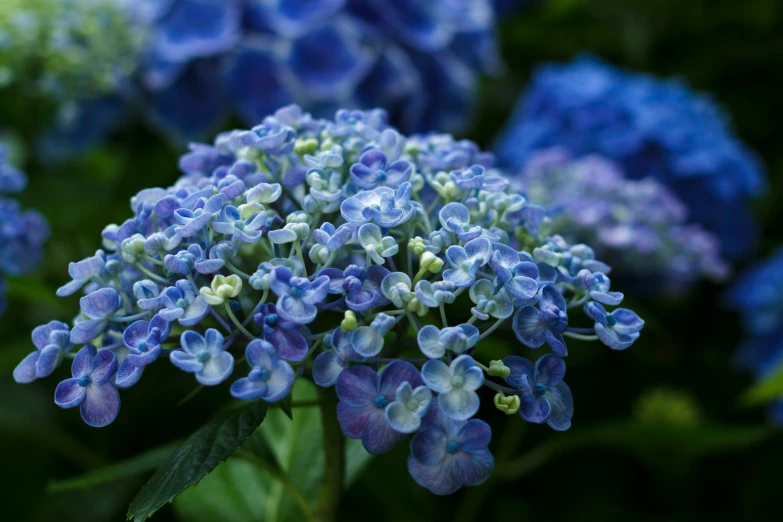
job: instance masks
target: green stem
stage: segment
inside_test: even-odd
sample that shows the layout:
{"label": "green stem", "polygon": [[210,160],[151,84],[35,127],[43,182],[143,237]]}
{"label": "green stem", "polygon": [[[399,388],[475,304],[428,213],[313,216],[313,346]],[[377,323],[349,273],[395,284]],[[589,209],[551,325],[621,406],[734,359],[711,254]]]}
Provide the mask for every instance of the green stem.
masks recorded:
{"label": "green stem", "polygon": [[296,254],[302,265],[304,272],[304,277],[307,277],[307,270],[306,266],[305,261],[301,247],[301,241],[297,240],[293,242],[293,247]]}
{"label": "green stem", "polygon": [[149,277],[154,280],[160,283],[167,285],[171,283],[169,280],[163,278],[152,272],[145,267],[139,262],[135,263],[136,268]]}
{"label": "green stem", "polygon": [[320,489],[313,513],[313,520],[317,522],[333,522],[343,489],[345,474],[345,444],[343,435],[336,416],[337,397],[334,391],[330,389],[319,388],[321,414],[323,429],[323,440],[325,455],[325,470]]}
{"label": "green stem", "polygon": [[587,335],[581,334],[565,331],[563,335],[568,337],[584,341],[594,341],[598,340],[598,335]]}
{"label": "green stem", "polygon": [[240,331],[247,337],[252,340],[257,338],[245,328],[238,320],[232,311],[229,305],[228,301],[224,301],[224,307],[229,318]]}
{"label": "green stem", "polygon": [[428,269],[424,268],[421,268],[417,273],[414,278],[412,282],[412,286],[415,286],[418,281],[426,274],[428,273]]}
{"label": "green stem", "polygon": [[445,311],[445,307],[443,303],[442,302],[439,306],[442,323],[444,328],[448,327],[448,324],[446,315]]}
{"label": "green stem", "polygon": [[249,280],[250,276],[250,275],[242,271],[237,268],[230,262],[226,262],[226,267],[232,272],[237,275],[246,280]]}
{"label": "green stem", "polygon": [[504,317],[503,319],[499,319],[491,326],[484,332],[480,335],[479,340],[479,341],[485,338],[494,332],[506,319]]}

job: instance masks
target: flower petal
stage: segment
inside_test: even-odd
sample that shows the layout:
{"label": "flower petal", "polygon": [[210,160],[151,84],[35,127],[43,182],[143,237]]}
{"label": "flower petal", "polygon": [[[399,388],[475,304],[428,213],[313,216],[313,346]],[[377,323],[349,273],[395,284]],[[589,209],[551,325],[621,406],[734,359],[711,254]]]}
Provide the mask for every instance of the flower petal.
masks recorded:
{"label": "flower petal", "polygon": [[539,310],[535,307],[529,305],[521,308],[517,311],[513,319],[512,327],[519,341],[531,348],[537,348],[543,345],[546,339],[545,335],[548,331],[547,326],[539,320]]}
{"label": "flower petal", "polygon": [[369,417],[376,408],[375,406],[371,404],[360,406],[348,404],[344,402],[339,402],[337,406],[337,417],[343,432],[347,437],[355,439],[361,438]]}
{"label": "flower petal", "polygon": [[80,405],[80,411],[82,419],[89,425],[95,427],[102,427],[108,425],[117,417],[120,407],[120,398],[119,393],[115,387],[109,383],[101,385],[90,384],[86,388],[86,393],[84,399]]}
{"label": "flower petal", "polygon": [[551,413],[547,419],[547,422],[551,428],[560,431],[565,431],[570,427],[574,409],[573,398],[570,389],[565,383],[561,382],[548,390],[545,396],[551,406]]}
{"label": "flower petal", "polygon": [[86,395],[86,387],[79,385],[77,377],[61,381],[56,388],[54,396],[55,404],[62,408],[71,408],[80,404]]}
{"label": "flower petal", "polygon": [[266,401],[271,403],[276,402],[288,396],[294,384],[296,376],[293,369],[287,362],[279,361],[272,371],[269,380],[266,382],[267,388],[264,398]]}
{"label": "flower petal", "polygon": [[265,393],[267,387],[265,382],[261,381],[253,381],[246,377],[243,377],[234,382],[231,387],[230,390],[231,395],[242,400],[250,400],[257,399]]}
{"label": "flower petal", "polygon": [[348,405],[364,407],[372,403],[379,393],[379,378],[377,372],[366,366],[353,366],[342,372],[336,383],[336,391],[341,402]]}
{"label": "flower petal", "polygon": [[444,413],[450,418],[456,420],[466,420],[476,414],[480,405],[480,401],[477,393],[460,388],[455,388],[448,392],[438,395],[437,401]]}
{"label": "flower petal", "polygon": [[27,355],[15,368],[13,372],[13,378],[18,383],[28,383],[32,382],[36,379],[37,365],[40,356],[40,352],[36,350]]}
{"label": "flower petal", "polygon": [[318,386],[325,387],[333,386],[336,382],[341,372],[346,368],[340,355],[336,350],[331,350],[320,353],[315,359],[312,366],[313,379]]}
{"label": "flower petal", "polygon": [[373,408],[369,414],[361,437],[362,443],[367,452],[371,454],[379,454],[387,452],[392,449],[404,439],[405,434],[397,432],[390,426],[386,420],[384,409],[378,408]]}
{"label": "flower petal", "polygon": [[431,359],[424,364],[421,371],[422,378],[428,387],[432,390],[439,393],[445,393],[453,390],[452,381],[452,373],[448,366],[442,361],[435,359]]}
{"label": "flower petal", "polygon": [[547,354],[538,359],[535,366],[535,381],[548,386],[553,386],[561,382],[564,377],[566,369],[566,365],[563,359],[555,355]]}
{"label": "flower petal", "polygon": [[209,386],[219,384],[228,378],[233,370],[234,364],[234,359],[231,353],[223,351],[214,357],[211,357],[205,362],[201,371],[196,372],[196,378],[199,383]]}
{"label": "flower petal", "polygon": [[415,388],[424,384],[420,371],[408,361],[396,360],[384,367],[380,373],[379,386],[380,394],[390,398],[395,397],[397,388],[405,381]]}

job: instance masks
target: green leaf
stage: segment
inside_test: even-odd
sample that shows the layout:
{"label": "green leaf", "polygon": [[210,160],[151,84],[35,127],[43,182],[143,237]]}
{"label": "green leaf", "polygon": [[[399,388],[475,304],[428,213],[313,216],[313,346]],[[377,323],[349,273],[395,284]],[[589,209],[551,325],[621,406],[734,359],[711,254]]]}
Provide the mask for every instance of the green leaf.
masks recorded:
{"label": "green leaf", "polygon": [[710,455],[734,451],[759,443],[769,435],[770,431],[764,426],[741,427],[707,424],[691,426],[656,424],[633,421],[617,421],[598,424],[552,435],[548,442],[498,467],[497,477],[512,480],[528,474],[556,458],[575,452],[599,447],[628,454],[651,467],[658,467],[685,464]]}
{"label": "green leaf", "polygon": [[154,470],[163,464],[177,448],[181,443],[177,442],[155,448],[126,460],[109,465],[79,476],[57,481],[51,481],[48,486],[48,492],[53,493],[87,488]]}
{"label": "green leaf", "polygon": [[750,406],[756,406],[774,400],[779,399],[783,397],[783,365],[781,365],[770,375],[757,383],[743,394],[740,401],[743,405]]}
{"label": "green leaf", "polygon": [[[301,506],[315,501],[324,469],[321,413],[318,407],[298,408],[292,421],[281,409],[270,410],[262,429],[258,430],[233,457],[204,479],[197,487],[189,489],[176,499],[174,507],[182,519],[192,522],[254,522],[261,520],[268,522],[299,522],[307,520],[311,505]],[[359,475],[371,458],[358,440],[348,440],[346,444],[346,481],[349,485]],[[318,399],[317,389],[309,380],[298,379],[292,393],[292,399],[295,403]]]}
{"label": "green leaf", "polygon": [[261,401],[255,401],[240,409],[233,409],[204,425],[191,435],[165,462],[142,489],[130,505],[127,516],[130,521],[141,522],[145,520],[161,507],[171,501],[190,486],[197,483],[235,452],[264,420],[267,410],[266,404]]}
{"label": "green leaf", "polygon": [[290,420],[293,420],[293,416],[292,399],[290,394],[289,396],[280,401],[280,408]]}

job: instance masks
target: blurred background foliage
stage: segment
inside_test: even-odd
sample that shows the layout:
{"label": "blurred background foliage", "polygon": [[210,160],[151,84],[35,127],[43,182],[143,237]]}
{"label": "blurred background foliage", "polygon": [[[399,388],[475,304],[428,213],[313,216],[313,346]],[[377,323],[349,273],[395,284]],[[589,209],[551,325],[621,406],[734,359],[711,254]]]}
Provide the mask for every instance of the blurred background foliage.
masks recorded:
{"label": "blurred background foliage", "polygon": [[[641,341],[623,355],[574,342],[569,357],[569,385],[580,392],[572,430],[562,434],[490,410],[480,415],[496,428],[492,447],[499,467],[487,483],[441,499],[414,484],[405,470],[407,448],[402,446],[367,463],[360,454],[351,456],[352,481],[340,505],[338,520],[414,521],[531,519],[625,521],[778,520],[778,479],[783,458],[781,435],[765,425],[763,411],[742,408],[737,399],[750,380],[732,369],[731,357],[741,336],[737,317],[719,307],[721,288],[705,282],[684,298],[630,303],[648,322]],[[78,513],[81,522],[121,520],[131,498],[168,449],[160,446],[188,435],[224,404],[226,394],[201,394],[177,406],[194,389],[191,377],[172,371],[147,380],[159,385],[134,387],[123,394],[123,414],[109,429],[92,430],[71,413],[51,407],[53,380],[21,386],[12,383],[11,370],[30,349],[29,330],[50,318],[70,320],[79,298],[57,299],[53,291],[66,280],[67,262],[88,256],[98,247],[101,228],[127,218],[129,197],[144,187],[169,185],[179,176],[175,164],[183,145],[164,142],[135,121],[103,147],[67,164],[43,165],[31,150],[53,108],[21,92],[0,91],[0,132],[13,138],[20,161],[31,179],[22,203],[38,208],[51,220],[53,232],[42,268],[31,277],[9,281],[9,311],[0,318],[0,456],[9,486],[2,489],[3,519],[17,521],[63,520],[63,513]],[[765,229],[756,257],[769,254],[783,239],[783,132],[779,122],[783,106],[783,4],[778,0],[549,0],[502,20],[502,49],[507,68],[500,78],[485,80],[472,131],[465,135],[487,148],[525,86],[536,63],[566,60],[583,49],[629,69],[686,78],[694,88],[711,92],[733,117],[737,132],[761,156],[769,171],[770,189],[756,207]],[[301,520],[301,516],[287,490],[240,459],[233,459],[154,518],[163,521]],[[255,435],[263,437],[283,468],[307,487],[319,456],[305,453],[320,430],[316,410],[296,410],[294,424],[269,422]],[[114,481],[93,480],[77,490],[58,482],[152,450]]]}

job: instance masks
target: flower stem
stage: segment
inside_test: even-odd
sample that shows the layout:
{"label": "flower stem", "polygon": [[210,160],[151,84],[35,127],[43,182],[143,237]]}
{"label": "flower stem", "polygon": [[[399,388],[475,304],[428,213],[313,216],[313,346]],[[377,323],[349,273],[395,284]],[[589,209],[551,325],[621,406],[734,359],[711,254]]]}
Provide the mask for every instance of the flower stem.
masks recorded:
{"label": "flower stem", "polygon": [[298,258],[302,265],[304,272],[304,277],[307,277],[307,270],[305,260],[302,251],[301,247],[301,243],[298,239],[293,242],[293,247],[296,254]]}
{"label": "flower stem", "polygon": [[418,335],[419,330],[419,326],[418,322],[410,311],[405,312],[410,324],[414,329],[415,333]]}
{"label": "flower stem", "polygon": [[323,430],[323,440],[325,456],[324,471],[320,489],[313,513],[313,520],[317,522],[331,522],[335,520],[335,516],[342,492],[345,475],[345,449],[344,438],[336,416],[337,396],[332,389],[319,388],[320,402]]}
{"label": "flower stem", "polygon": [[228,301],[224,301],[224,307],[229,318],[240,331],[247,337],[252,340],[257,338],[247,330],[238,320],[232,311],[228,303]]}
{"label": "flower stem", "polygon": [[598,340],[598,335],[585,335],[566,331],[562,333],[565,336],[576,339],[586,341],[594,341]]}
{"label": "flower stem", "polygon": [[495,331],[506,319],[504,317],[503,319],[499,319],[491,326],[484,332],[479,336],[479,341],[485,338]]}
{"label": "flower stem", "polygon": [[163,278],[152,272],[141,264],[140,262],[135,263],[135,267],[143,273],[152,279],[167,286],[171,284],[171,281]]}
{"label": "flower stem", "polygon": [[500,385],[493,382],[485,379],[483,385],[497,392],[500,392],[509,395],[520,395],[519,389],[518,390]]}
{"label": "flower stem", "polygon": [[250,275],[242,271],[235,267],[232,263],[227,261],[226,263],[226,267],[232,272],[237,275],[246,280],[249,280],[250,276]]}
{"label": "flower stem", "polygon": [[214,308],[211,308],[210,312],[211,314],[225,330],[229,333],[231,333],[231,328],[220,315],[216,312]]}
{"label": "flower stem", "polygon": [[445,307],[443,303],[442,302],[439,306],[440,313],[443,325],[444,328],[448,327],[448,324],[446,315],[445,311]]}

